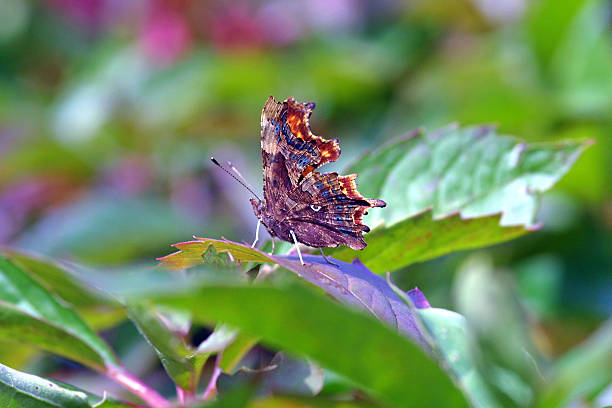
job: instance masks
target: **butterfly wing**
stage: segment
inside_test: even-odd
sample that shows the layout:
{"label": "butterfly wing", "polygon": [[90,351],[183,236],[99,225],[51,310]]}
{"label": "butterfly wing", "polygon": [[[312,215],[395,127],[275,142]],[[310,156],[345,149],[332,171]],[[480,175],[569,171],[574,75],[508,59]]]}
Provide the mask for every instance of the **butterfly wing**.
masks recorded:
{"label": "butterfly wing", "polygon": [[362,223],[362,218],[368,207],[385,207],[384,201],[367,199],[357,192],[355,181],[356,175],[340,176],[336,173],[321,173],[314,171],[323,164],[337,160],[340,154],[340,150],[337,139],[327,140],[312,134],[309,121],[315,103],[298,103],[292,97],[281,103],[270,97],[264,106],[261,118],[261,143],[263,160],[265,209],[259,210],[257,202],[253,203],[255,212],[261,219],[272,235],[287,241],[293,241],[289,231],[294,231],[298,241],[313,247],[333,247],[343,244],[355,249],[363,249],[366,245],[362,234],[370,229]]}
{"label": "butterfly wing", "polygon": [[281,118],[285,109],[283,103],[277,103],[271,95],[266,102],[262,111],[261,120],[261,142],[263,166],[263,183],[264,197],[268,211],[272,211],[274,207],[281,203],[294,186],[289,178],[285,159],[281,152]]}
{"label": "butterfly wing", "polygon": [[367,246],[363,238],[363,232],[369,232],[369,227],[363,224],[362,218],[369,208],[387,206],[384,201],[376,199],[366,199],[356,190],[355,175],[340,176],[336,173],[327,173],[311,172],[298,187],[290,193],[290,199],[299,203],[291,210],[286,222],[295,233],[298,241],[313,247],[325,247],[343,245],[356,249],[362,249]]}
{"label": "butterfly wing", "polygon": [[[297,103],[294,98],[289,98],[283,102],[277,102],[271,95],[263,108],[261,121],[262,133],[262,151],[270,153],[280,153],[284,157],[288,175],[292,185],[296,186],[310,173],[322,165],[337,160],[341,152],[338,143],[337,139],[328,140],[313,134],[310,127],[309,119],[315,105],[313,102],[305,103]],[[266,162],[264,157],[264,170],[266,167]]]}

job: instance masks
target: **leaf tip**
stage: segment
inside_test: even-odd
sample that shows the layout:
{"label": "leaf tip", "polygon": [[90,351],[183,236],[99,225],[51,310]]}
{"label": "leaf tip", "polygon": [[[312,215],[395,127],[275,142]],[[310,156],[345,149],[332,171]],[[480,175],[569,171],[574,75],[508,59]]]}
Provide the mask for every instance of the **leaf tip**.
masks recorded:
{"label": "leaf tip", "polygon": [[417,309],[420,309],[431,308],[430,304],[423,293],[421,292],[419,288],[415,286],[414,288],[406,292],[406,293],[413,303]]}

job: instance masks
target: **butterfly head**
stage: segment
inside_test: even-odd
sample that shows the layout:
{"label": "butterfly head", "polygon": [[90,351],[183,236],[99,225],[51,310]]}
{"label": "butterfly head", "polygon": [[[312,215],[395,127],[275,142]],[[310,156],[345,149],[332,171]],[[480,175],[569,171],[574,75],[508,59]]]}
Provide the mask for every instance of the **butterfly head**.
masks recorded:
{"label": "butterfly head", "polygon": [[249,198],[252,205],[255,214],[257,218],[261,220],[264,215],[265,210],[266,206],[265,201],[253,198]]}

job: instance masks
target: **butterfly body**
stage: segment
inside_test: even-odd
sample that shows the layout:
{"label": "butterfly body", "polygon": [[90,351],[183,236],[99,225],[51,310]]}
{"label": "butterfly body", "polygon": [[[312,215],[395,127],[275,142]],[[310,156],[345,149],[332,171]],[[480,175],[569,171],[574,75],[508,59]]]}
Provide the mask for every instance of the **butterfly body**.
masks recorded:
{"label": "butterfly body", "polygon": [[345,245],[355,249],[364,249],[366,244],[361,233],[370,231],[368,227],[362,224],[362,217],[368,208],[386,206],[383,200],[367,199],[357,192],[355,180],[357,175],[340,176],[336,173],[321,173],[314,170],[323,164],[337,160],[340,150],[337,139],[326,140],[311,133],[309,119],[315,103],[298,103],[292,97],[281,103],[270,97],[263,108],[261,122],[261,141],[264,175],[264,200],[251,199],[255,214],[272,236],[291,242],[296,240],[309,246],[318,248]]}

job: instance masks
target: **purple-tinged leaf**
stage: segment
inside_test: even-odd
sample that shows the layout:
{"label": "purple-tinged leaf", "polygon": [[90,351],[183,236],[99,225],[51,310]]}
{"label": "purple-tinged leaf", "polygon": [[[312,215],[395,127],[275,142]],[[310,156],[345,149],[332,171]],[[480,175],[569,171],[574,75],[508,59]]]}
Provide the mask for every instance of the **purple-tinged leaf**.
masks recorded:
{"label": "purple-tinged leaf", "polygon": [[303,279],[319,287],[343,303],[363,309],[407,335],[425,347],[426,343],[416,325],[413,313],[408,306],[402,301],[385,280],[373,273],[357,259],[350,263],[332,259],[335,265],[328,263],[323,257],[303,254],[305,265],[301,264],[297,256],[270,255],[249,246],[228,241],[203,238],[173,245],[181,250],[158,259],[171,268],[193,266],[203,262],[202,254],[208,250],[209,246],[213,245],[218,252],[227,251],[236,261],[245,262],[265,262],[277,264],[293,272]]}
{"label": "purple-tinged leaf", "polygon": [[278,287],[262,281],[248,286],[243,281],[230,284],[207,284],[180,292],[161,292],[148,298],[157,304],[188,311],[192,314],[194,321],[205,324],[224,322],[253,336],[261,337],[263,343],[296,355],[308,356],[324,367],[346,377],[367,393],[389,405],[398,407],[415,406],[466,407],[467,403],[459,391],[437,363],[413,341],[374,317],[344,305],[296,282]]}
{"label": "purple-tinged leaf", "polygon": [[429,308],[431,307],[429,303],[424,295],[417,286],[415,288],[408,291],[406,293],[408,297],[412,302],[417,309],[422,309]]}

